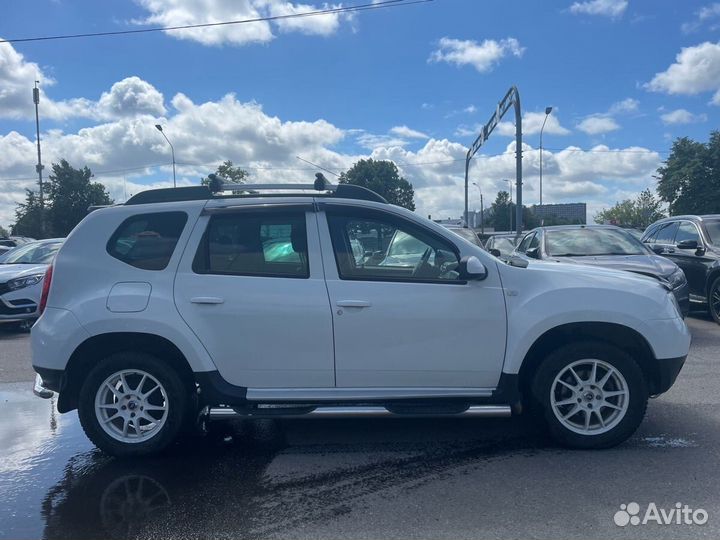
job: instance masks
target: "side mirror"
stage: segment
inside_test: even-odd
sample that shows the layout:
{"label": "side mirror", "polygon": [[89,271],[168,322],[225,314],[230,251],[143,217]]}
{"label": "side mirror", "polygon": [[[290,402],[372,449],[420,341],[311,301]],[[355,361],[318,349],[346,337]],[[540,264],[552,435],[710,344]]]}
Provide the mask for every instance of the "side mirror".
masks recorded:
{"label": "side mirror", "polygon": [[699,247],[697,240],[684,240],[677,243],[676,247],[679,249],[692,249],[697,250]]}
{"label": "side mirror", "polygon": [[487,269],[476,256],[466,256],[461,259],[459,266],[460,275],[462,279],[471,280],[484,280],[487,276]]}
{"label": "side mirror", "polygon": [[489,251],[489,253],[496,257],[500,257],[502,255],[500,250],[493,248],[492,247]]}
{"label": "side mirror", "polygon": [[528,257],[536,259],[540,259],[540,256],[539,247],[535,247],[526,250],[525,255]]}
{"label": "side mirror", "polygon": [[652,251],[656,254],[658,255],[662,255],[665,251],[664,247],[661,245],[653,244],[649,246]]}

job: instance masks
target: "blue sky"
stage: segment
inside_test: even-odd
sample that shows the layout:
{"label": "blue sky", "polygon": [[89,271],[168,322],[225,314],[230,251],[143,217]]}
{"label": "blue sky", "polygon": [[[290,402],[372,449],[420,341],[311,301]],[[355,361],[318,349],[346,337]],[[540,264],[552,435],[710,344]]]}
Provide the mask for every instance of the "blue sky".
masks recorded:
{"label": "blue sky", "polygon": [[[700,1],[642,0],[437,0],[427,3],[341,16],[315,17],[202,30],[0,45],[0,225],[11,223],[14,208],[34,174],[34,120],[30,89],[37,76],[42,86],[41,117],[46,164],[66,156],[74,166],[88,165],[119,201],[129,192],[168,183],[169,148],[152,125],[161,121],[175,145],[180,183],[193,183],[225,158],[247,167],[258,181],[308,180],[314,173],[294,156],[298,155],[339,172],[361,157],[393,159],[416,188],[418,211],[437,217],[458,216],[462,209],[462,156],[511,83],[519,87],[525,114],[525,202],[537,202],[539,127],[546,105],[555,107],[545,129],[544,202],[588,201],[590,218],[599,209],[654,185],[653,172],[666,156],[673,139],[683,135],[704,141],[717,124],[720,107],[720,4]],[[282,14],[311,9],[312,4],[277,0],[119,0],[107,1],[29,0],[0,7],[0,38],[142,28]],[[473,164],[472,175],[491,200],[504,179],[513,177],[512,124],[500,125]]]}

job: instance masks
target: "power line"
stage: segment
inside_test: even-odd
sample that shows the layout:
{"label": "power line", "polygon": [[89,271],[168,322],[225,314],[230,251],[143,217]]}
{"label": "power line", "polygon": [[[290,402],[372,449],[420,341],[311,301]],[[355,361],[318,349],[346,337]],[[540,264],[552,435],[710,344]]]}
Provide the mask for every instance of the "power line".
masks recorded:
{"label": "power line", "polygon": [[300,13],[260,17],[239,20],[160,27],[126,30],[55,35],[5,39],[0,39],[0,43],[17,43],[95,37],[106,37],[170,31],[236,25],[285,20],[318,16],[358,12],[427,3],[435,0],[384,0],[379,2],[332,8],[328,8]]}

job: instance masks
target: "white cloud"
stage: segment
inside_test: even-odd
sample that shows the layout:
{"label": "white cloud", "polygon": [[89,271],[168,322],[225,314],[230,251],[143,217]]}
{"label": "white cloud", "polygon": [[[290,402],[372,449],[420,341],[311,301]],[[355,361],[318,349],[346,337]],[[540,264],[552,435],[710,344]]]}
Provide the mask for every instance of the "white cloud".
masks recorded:
{"label": "white cloud", "polygon": [[645,85],[647,89],[657,92],[662,92],[670,94],[693,95],[710,91],[716,92],[713,98],[713,104],[720,105],[720,43],[705,42],[695,46],[682,48],[676,57],[676,62],[669,66],[667,70],[657,73],[650,82]]}
{"label": "white cloud", "polygon": [[612,104],[609,110],[609,114],[631,113],[637,111],[639,106],[639,100],[632,98],[627,98],[620,101],[616,102]]}
{"label": "white cloud", "polygon": [[463,109],[463,112],[469,114],[474,114],[476,111],[477,113],[477,107],[474,105],[469,105]]}
{"label": "white cloud", "polygon": [[[147,17],[134,22],[145,25],[178,26],[233,21],[290,15],[323,9],[340,7],[340,4],[323,4],[320,8],[316,5],[277,0],[135,0],[149,13]],[[336,33],[342,21],[352,19],[352,14],[330,13],[316,16],[282,19],[273,22],[265,21],[200,28],[177,30],[168,33],[171,37],[196,41],[204,45],[214,46],[226,44],[233,45],[243,45],[253,43],[267,43],[274,39],[273,26],[282,32],[299,32],[304,34],[327,36]]]}
{"label": "white cloud", "polygon": [[[700,29],[705,24],[711,21],[716,21],[720,16],[720,3],[715,3],[704,6],[695,12],[694,20],[682,24],[681,29],[684,33],[691,33]],[[718,25],[716,22],[710,26],[710,30],[718,30]]]}
{"label": "white cloud", "polygon": [[619,124],[612,118],[608,116],[591,116],[582,120],[576,127],[580,130],[589,135],[597,135],[606,133],[617,130],[620,128]]}
{"label": "white cloud", "polygon": [[397,137],[402,137],[414,139],[428,139],[428,135],[422,132],[412,129],[405,125],[404,125],[391,128],[390,133],[399,136]]}
{"label": "white cloud", "polygon": [[446,62],[458,66],[471,65],[480,73],[490,72],[506,56],[522,57],[525,50],[515,38],[502,39],[498,41],[487,39],[480,43],[473,40],[461,40],[444,37],[439,42],[439,48],[432,52],[428,60],[430,62]]}
{"label": "white cloud", "polygon": [[[539,133],[546,115],[544,112],[528,112],[523,115],[522,121],[523,135],[533,135]],[[554,112],[548,116],[545,124],[544,133],[558,135],[566,135],[572,132],[560,124],[557,114]],[[505,136],[515,136],[515,123],[505,121],[498,124],[497,129],[499,134]],[[480,125],[476,131],[479,134]]]}
{"label": "white cloud", "polygon": [[133,116],[145,114],[160,116],[166,113],[163,96],[154,86],[136,76],[131,76],[113,84],[109,92],[104,92],[97,103],[98,116],[105,118],[111,118]]}
{"label": "white cloud", "polygon": [[578,14],[597,15],[611,17],[619,17],[624,13],[628,5],[628,0],[589,0],[582,2],[574,2],[569,8],[571,13]]}
{"label": "white cloud", "polygon": [[703,113],[701,114],[694,114],[685,109],[678,109],[662,114],[661,119],[664,124],[668,125],[687,124],[703,122],[707,121],[707,115]]}

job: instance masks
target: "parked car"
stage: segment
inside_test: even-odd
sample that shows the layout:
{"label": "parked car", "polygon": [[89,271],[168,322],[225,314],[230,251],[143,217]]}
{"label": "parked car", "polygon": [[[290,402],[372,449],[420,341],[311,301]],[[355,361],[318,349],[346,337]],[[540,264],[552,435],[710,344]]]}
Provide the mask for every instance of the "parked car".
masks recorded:
{"label": "parked car", "polygon": [[482,242],[475,231],[471,228],[458,225],[443,224],[446,228],[459,236],[484,249],[484,246]]}
{"label": "parked car", "polygon": [[514,233],[502,233],[498,234],[494,234],[488,238],[485,244],[485,249],[494,255],[500,257],[507,257],[512,254],[517,244],[517,235]]}
{"label": "parked car", "polygon": [[641,239],[650,249],[677,264],[684,272],[688,280],[691,301],[706,304],[710,313],[716,322],[720,323],[720,215],[690,215],[686,216],[676,216],[658,221],[649,227]]}
{"label": "parked car", "polygon": [[42,280],[49,265],[62,244],[63,239],[49,239],[26,243],[9,251],[0,263],[0,323],[12,323],[20,329],[29,329],[38,315],[38,307],[40,302],[42,287]]}
{"label": "parked car", "polygon": [[625,229],[608,225],[565,225],[541,227],[532,230],[524,237],[516,249],[514,254],[529,258],[556,262],[605,267],[651,276],[666,281],[670,284],[684,317],[689,311],[689,287],[684,273],[675,263],[655,254]]}
{"label": "parked car", "polygon": [[[245,186],[254,193],[214,196],[206,186],[145,191],[118,205],[93,211],[72,232],[45,274],[39,319],[32,329],[32,355],[37,395],[58,392],[57,408],[62,414],[77,408],[82,428],[95,445],[112,455],[131,456],[160,452],[200,418],[204,422],[230,417],[277,418],[420,416],[509,416],[526,408],[539,412],[558,443],[577,448],[604,448],[627,440],[642,421],[649,396],[663,393],[673,385],[688,352],[691,338],[669,285],[649,277],[588,266],[583,273],[570,266],[512,259],[506,264],[439,225],[387,202],[374,192],[348,184],[330,186],[318,180],[314,197],[298,190],[285,197],[264,196],[262,186]],[[388,239],[423,247],[408,249],[402,262],[391,262],[392,241],[381,256],[359,261],[351,242],[357,231],[382,231],[379,247]],[[263,245],[272,240],[289,243],[297,257],[266,258]]]}

